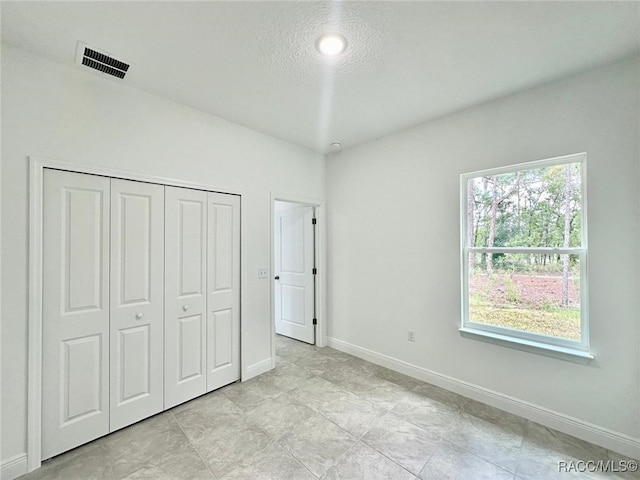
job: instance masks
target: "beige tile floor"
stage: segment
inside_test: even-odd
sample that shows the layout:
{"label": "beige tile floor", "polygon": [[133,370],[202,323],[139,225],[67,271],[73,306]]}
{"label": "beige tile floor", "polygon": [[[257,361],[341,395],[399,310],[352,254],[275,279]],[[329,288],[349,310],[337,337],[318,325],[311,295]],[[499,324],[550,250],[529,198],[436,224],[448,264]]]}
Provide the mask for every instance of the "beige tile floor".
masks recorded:
{"label": "beige tile floor", "polygon": [[233,384],[66,453],[44,463],[41,469],[24,476],[23,480],[58,479],[63,480],[116,479],[226,479],[267,480],[344,479],[349,480],[402,479],[480,479],[640,478],[639,473],[558,473],[558,461],[629,460],[615,453],[425,383],[328,348],[322,349],[282,337],[277,338],[277,369],[246,382]]}

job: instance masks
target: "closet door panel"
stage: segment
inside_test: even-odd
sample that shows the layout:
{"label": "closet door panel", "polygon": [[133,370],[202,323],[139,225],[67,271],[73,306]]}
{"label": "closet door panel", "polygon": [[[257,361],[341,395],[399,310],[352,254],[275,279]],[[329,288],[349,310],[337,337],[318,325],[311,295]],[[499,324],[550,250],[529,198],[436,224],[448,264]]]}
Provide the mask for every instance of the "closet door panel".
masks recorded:
{"label": "closet door panel", "polygon": [[212,346],[211,351],[211,369],[212,371],[232,364],[234,351],[233,344],[234,337],[233,332],[233,309],[226,309],[211,313],[210,321],[208,327],[209,337],[209,344]]}
{"label": "closet door panel", "polygon": [[165,408],[169,408],[206,393],[206,323],[207,279],[206,275],[207,263],[207,192],[177,187],[165,187],[165,220],[166,224],[165,255]]}
{"label": "closet door panel", "polygon": [[207,348],[207,392],[240,379],[240,198],[235,195],[210,193],[208,195],[208,279]]}
{"label": "closet door panel", "polygon": [[43,351],[42,459],[46,459],[108,433],[109,427],[109,208],[109,178],[45,169],[43,200]]}
{"label": "closet door panel", "polygon": [[161,411],[163,407],[163,385],[164,267],[164,186],[117,179],[111,179],[111,317],[110,334],[111,338],[110,359],[110,430],[115,430]]}

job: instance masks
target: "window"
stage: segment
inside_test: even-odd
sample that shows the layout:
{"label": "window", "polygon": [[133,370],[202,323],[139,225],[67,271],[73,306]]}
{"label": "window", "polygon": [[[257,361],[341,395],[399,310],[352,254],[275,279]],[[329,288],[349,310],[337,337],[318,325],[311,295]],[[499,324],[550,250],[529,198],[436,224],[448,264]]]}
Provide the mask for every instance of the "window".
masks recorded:
{"label": "window", "polygon": [[461,175],[462,332],[554,351],[592,358],[588,351],[587,296],[587,248],[585,183],[586,177],[586,154],[573,155]]}

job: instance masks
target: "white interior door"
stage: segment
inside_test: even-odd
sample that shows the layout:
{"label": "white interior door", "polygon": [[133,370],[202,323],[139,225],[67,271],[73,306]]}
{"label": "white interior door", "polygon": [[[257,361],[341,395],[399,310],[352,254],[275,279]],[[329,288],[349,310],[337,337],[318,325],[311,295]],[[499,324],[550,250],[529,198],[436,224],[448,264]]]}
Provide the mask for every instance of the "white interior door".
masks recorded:
{"label": "white interior door", "polygon": [[165,356],[164,405],[166,409],[206,393],[206,309],[207,291],[206,285],[207,253],[207,192],[184,188],[165,187]]}
{"label": "white interior door", "polygon": [[214,390],[240,379],[240,196],[208,192],[208,272],[207,355],[207,391]]}
{"label": "white interior door", "polygon": [[111,266],[110,387],[110,430],[115,430],[163,410],[164,259],[164,186],[117,179],[111,179]]}
{"label": "white interior door", "polygon": [[314,211],[312,206],[299,206],[275,211],[274,245],[275,283],[275,321],[276,333],[297,339],[311,344],[315,343],[315,327],[313,323],[314,313],[314,252],[313,223]]}
{"label": "white interior door", "polygon": [[44,173],[43,212],[43,368],[42,437],[42,459],[46,459],[108,433],[109,429],[109,210],[109,178],[47,169]]}

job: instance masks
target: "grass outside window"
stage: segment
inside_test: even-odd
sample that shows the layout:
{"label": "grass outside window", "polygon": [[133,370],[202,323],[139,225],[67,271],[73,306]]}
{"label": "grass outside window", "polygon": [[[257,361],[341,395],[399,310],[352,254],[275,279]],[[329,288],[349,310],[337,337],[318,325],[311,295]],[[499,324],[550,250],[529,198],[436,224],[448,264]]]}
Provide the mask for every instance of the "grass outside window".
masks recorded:
{"label": "grass outside window", "polygon": [[588,351],[588,329],[586,303],[586,172],[585,153],[559,158],[461,175],[461,206],[462,328],[490,332],[508,337]]}

